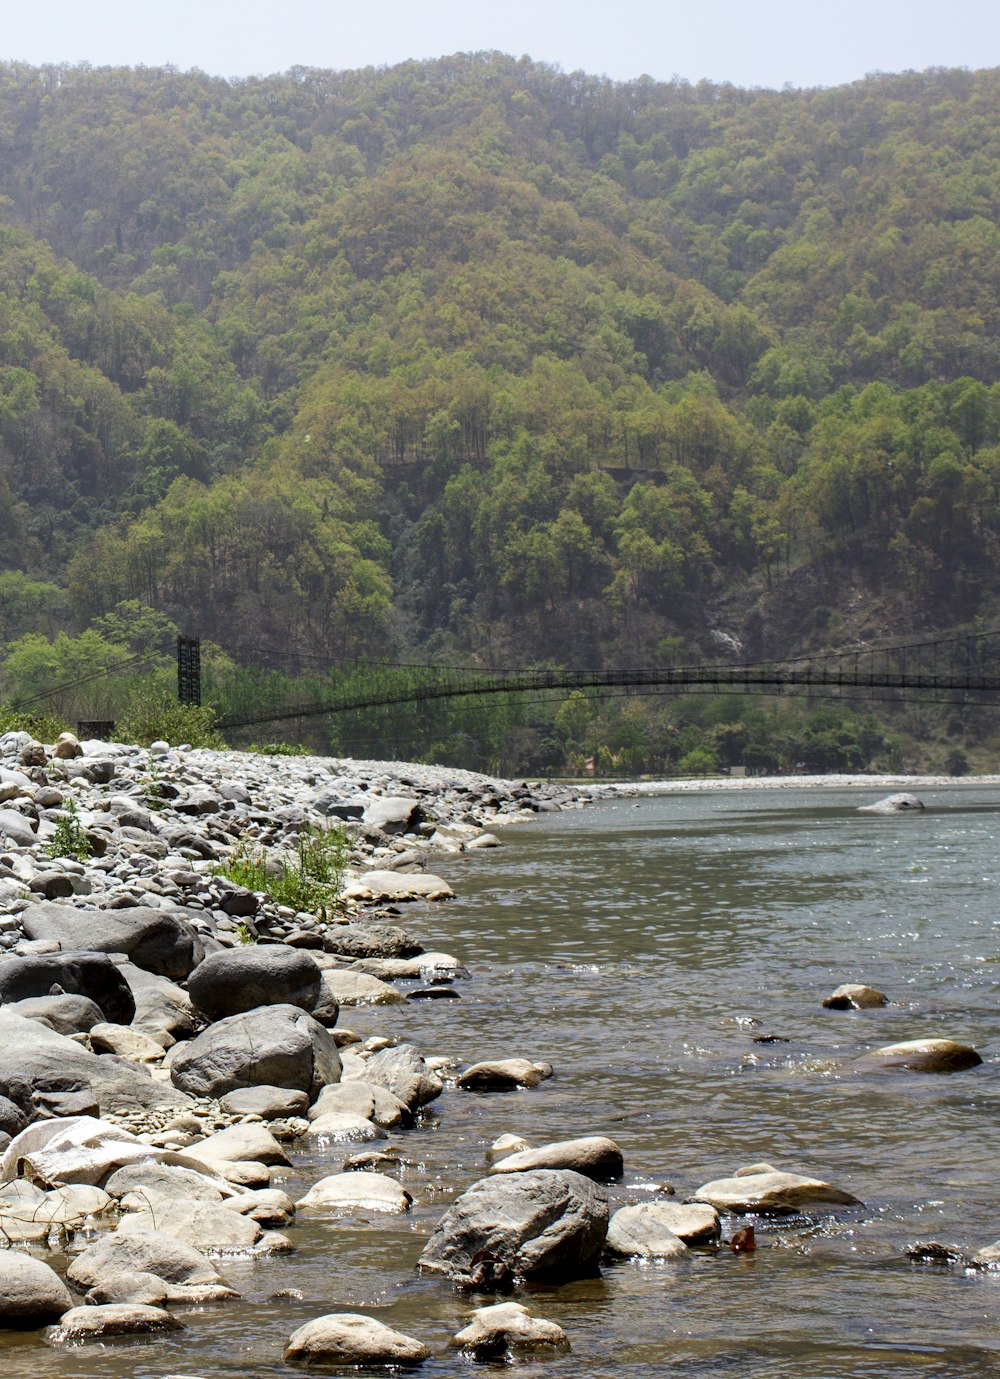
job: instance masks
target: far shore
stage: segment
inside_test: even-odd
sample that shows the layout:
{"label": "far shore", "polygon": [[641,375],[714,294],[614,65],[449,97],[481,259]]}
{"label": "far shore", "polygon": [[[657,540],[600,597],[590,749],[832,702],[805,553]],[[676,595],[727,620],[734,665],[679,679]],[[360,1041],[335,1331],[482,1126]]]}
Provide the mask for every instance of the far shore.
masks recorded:
{"label": "far shore", "polygon": [[1000,786],[1000,774],[955,776],[943,775],[907,775],[824,774],[818,775],[723,777],[712,777],[642,781],[601,782],[604,790],[626,796],[759,790],[813,789],[861,789],[871,791],[914,792],[924,789]]}

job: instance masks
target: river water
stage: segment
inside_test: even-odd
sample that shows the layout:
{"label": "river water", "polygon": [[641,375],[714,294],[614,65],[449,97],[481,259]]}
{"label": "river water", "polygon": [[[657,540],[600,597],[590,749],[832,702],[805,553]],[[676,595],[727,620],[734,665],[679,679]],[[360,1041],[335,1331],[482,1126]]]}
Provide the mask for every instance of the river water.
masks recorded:
{"label": "river water", "polygon": [[[280,1350],[295,1326],[327,1311],[362,1310],[425,1341],[435,1353],[420,1372],[436,1376],[468,1375],[471,1365],[448,1347],[473,1303],[413,1267],[425,1238],[453,1196],[485,1173],[484,1150],[501,1133],[515,1130],[533,1142],[608,1133],[625,1152],[626,1179],[611,1189],[613,1209],[672,1185],[681,1201],[702,1183],[759,1160],[824,1177],[862,1198],[865,1207],[758,1226],[755,1255],[697,1251],[680,1263],[607,1265],[598,1279],[521,1291],[517,1299],[566,1328],[572,1351],[517,1366],[525,1376],[833,1376],[1000,1376],[1000,1274],[910,1263],[904,1251],[916,1241],[937,1240],[970,1253],[1000,1237],[1000,913],[997,903],[1000,790],[966,785],[923,791],[923,814],[878,816],[857,813],[879,791],[766,789],[607,802],[505,831],[505,849],[465,855],[440,866],[460,895],[447,905],[411,908],[401,920],[431,948],[454,952],[469,964],[459,999],[342,1013],[342,1025],[412,1039],[426,1053],[451,1055],[460,1064],[517,1054],[551,1061],[556,1076],[533,1090],[486,1097],[447,1089],[420,1128],[397,1136],[415,1209],[404,1219],[362,1216],[295,1224],[296,1255],[252,1264],[226,1261],[220,1266],[245,1301],[183,1315],[184,1338],[134,1346],[51,1352],[32,1334],[7,1338],[3,1358],[11,1377],[291,1375]],[[971,1041],[987,1061],[979,1068],[947,1076],[862,1072],[854,1062],[866,1049],[926,1034]],[[821,999],[843,981],[865,981],[888,993],[891,1007],[867,1012],[828,1012]],[[345,1149],[298,1157],[282,1185],[294,1193],[340,1165]]]}

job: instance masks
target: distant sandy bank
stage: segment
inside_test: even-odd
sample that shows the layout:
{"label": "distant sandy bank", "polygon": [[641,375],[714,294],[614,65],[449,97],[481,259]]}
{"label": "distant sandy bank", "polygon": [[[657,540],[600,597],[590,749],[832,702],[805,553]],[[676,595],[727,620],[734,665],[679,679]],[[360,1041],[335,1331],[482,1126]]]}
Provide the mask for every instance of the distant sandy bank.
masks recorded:
{"label": "distant sandy bank", "polygon": [[693,779],[611,783],[605,785],[604,790],[627,796],[651,796],[667,794],[800,789],[853,789],[889,792],[906,791],[915,793],[922,789],[1000,786],[1000,774],[956,777],[944,775],[871,775],[827,774],[819,775],[732,777],[714,777]]}

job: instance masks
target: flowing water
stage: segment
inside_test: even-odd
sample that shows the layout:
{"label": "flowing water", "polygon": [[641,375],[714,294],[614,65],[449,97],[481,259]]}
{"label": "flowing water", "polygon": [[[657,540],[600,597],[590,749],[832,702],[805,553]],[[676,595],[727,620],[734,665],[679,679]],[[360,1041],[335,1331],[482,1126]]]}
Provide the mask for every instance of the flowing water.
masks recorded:
{"label": "flowing water", "polygon": [[[422,1243],[452,1197],[484,1173],[484,1150],[501,1132],[517,1131],[534,1143],[587,1134],[610,1134],[624,1150],[627,1177],[612,1189],[613,1208],[672,1185],[681,1201],[702,1183],[759,1160],[828,1178],[861,1198],[865,1207],[758,1226],[755,1255],[700,1251],[680,1263],[607,1265],[598,1279],[523,1290],[518,1300],[566,1328],[573,1350],[517,1366],[529,1376],[838,1376],[1000,1376],[1000,1274],[910,1263],[906,1246],[933,1239],[970,1252],[1000,1238],[1000,911],[997,904],[999,790],[968,785],[925,791],[922,815],[859,815],[878,792],[770,789],[607,802],[506,831],[504,849],[458,857],[441,867],[460,893],[454,903],[409,909],[402,921],[432,948],[455,952],[470,966],[460,997],[341,1015],[359,1033],[388,1032],[463,1063],[517,1054],[552,1061],[556,1076],[533,1090],[487,1097],[446,1089],[422,1127],[395,1137],[407,1156],[402,1178],[416,1200],[407,1218],[349,1217],[293,1225],[295,1256],[220,1266],[245,1301],[186,1314],[182,1340],[54,1353],[36,1335],[7,1336],[3,1359],[12,1377],[291,1375],[281,1348],[295,1326],[325,1312],[359,1309],[422,1339],[434,1351],[422,1374],[468,1375],[471,1366],[447,1344],[473,1304],[440,1279],[420,1276],[413,1267]],[[860,1071],[854,1060],[877,1045],[933,1034],[971,1041],[987,1060],[977,1069],[945,1076]],[[864,1012],[825,1011],[821,999],[844,980],[869,982],[891,996],[890,1008]],[[331,1150],[298,1159],[283,1185],[293,1192],[340,1167],[345,1150]]]}

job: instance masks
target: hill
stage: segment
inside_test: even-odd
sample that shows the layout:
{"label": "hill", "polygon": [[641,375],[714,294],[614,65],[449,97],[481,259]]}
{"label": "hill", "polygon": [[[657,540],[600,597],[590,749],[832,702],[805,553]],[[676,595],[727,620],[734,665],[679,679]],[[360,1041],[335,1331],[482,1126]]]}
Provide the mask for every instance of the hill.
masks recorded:
{"label": "hill", "polygon": [[99,629],[136,603],[215,643],[338,661],[360,654],[501,664],[644,664],[731,647],[751,658],[995,617],[1000,458],[1000,187],[999,72],[932,71],[877,77],[834,90],[774,92],[645,80],[622,84],[487,53],[341,74],[300,68],[276,78],[230,82],[175,70],[0,67],[0,553],[4,638]]}

